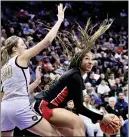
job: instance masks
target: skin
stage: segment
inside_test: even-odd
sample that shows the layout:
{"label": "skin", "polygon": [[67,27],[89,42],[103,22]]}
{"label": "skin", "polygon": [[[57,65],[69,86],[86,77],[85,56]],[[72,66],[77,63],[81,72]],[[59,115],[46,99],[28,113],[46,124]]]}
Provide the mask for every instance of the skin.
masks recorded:
{"label": "skin", "polygon": [[[81,135],[85,135],[84,126],[83,127],[84,123],[82,122],[81,122],[79,117],[73,113],[67,111],[67,110],[60,108],[55,108],[54,110],[53,108],[53,112],[52,115],[49,120],[49,122],[53,125],[58,128],[60,127],[67,128],[66,131],[67,132],[64,133],[60,131],[63,135],[66,135],[65,133],[70,136],[74,136],[75,135],[79,136]],[[94,63],[92,55],[92,53],[88,52],[90,53],[87,53],[85,57],[82,59],[82,63],[80,67],[81,74],[83,75],[88,72],[91,71],[92,68]],[[112,120],[114,116],[113,114],[105,114],[103,119],[102,122],[106,123],[104,124],[109,124],[110,122],[110,125],[115,127],[116,126],[118,125]],[[80,131],[77,129],[81,129]],[[69,130],[70,128],[71,130]],[[72,130],[72,132],[70,131]]]}
{"label": "skin", "polygon": [[88,52],[84,58],[83,57],[82,63],[80,69],[83,76],[84,74],[89,72],[89,70],[90,72],[94,64],[93,57],[91,52],[89,52],[89,54]]}
{"label": "skin", "polygon": [[67,107],[68,105],[68,108],[72,110],[74,108],[74,104],[73,101],[69,101],[71,102],[68,102]]}
{"label": "skin", "polygon": [[91,99],[89,95],[87,95],[84,97],[84,101],[87,105],[91,100]]}
{"label": "skin", "polygon": [[[82,76],[83,75],[88,72],[90,72],[94,64],[93,57],[91,52],[89,52],[89,54],[88,52],[84,58],[83,57],[82,63],[80,68],[81,72]],[[110,123],[111,126],[117,126],[117,122],[116,124],[113,120],[112,122],[112,117],[114,117],[114,115],[111,115],[108,114],[104,115],[104,117],[102,121],[102,122],[106,123],[104,124]]]}
{"label": "skin", "polygon": [[112,109],[113,107],[113,110],[116,103],[116,101],[112,100],[109,101],[109,107],[110,105]]}
{"label": "skin", "polygon": [[[64,19],[64,14],[66,7],[64,9],[62,4],[61,3],[58,7],[58,13],[57,18],[58,16],[58,21],[56,23],[46,36],[43,40],[41,40],[38,44],[33,47],[29,49],[28,50],[24,42],[21,38],[18,39],[18,43],[17,46],[13,47],[12,50],[12,54],[9,56],[12,57],[19,55],[17,59],[17,63],[18,65],[23,67],[27,67],[29,62],[31,58],[35,56],[45,48],[47,48],[51,43],[56,36],[59,28]],[[51,126],[49,122],[44,119],[42,119],[39,123],[32,127],[28,129],[30,131],[38,135],[43,136],[58,136],[58,134],[56,130]],[[2,132],[1,135],[4,136],[13,136],[13,131],[9,131],[11,132]]]}

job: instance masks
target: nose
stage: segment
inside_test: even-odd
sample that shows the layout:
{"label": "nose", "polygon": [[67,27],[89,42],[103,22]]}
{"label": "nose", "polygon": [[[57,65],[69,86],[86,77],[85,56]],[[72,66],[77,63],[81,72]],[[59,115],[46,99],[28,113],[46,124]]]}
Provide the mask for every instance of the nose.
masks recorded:
{"label": "nose", "polygon": [[91,65],[93,65],[93,61],[91,60],[90,59],[88,63]]}

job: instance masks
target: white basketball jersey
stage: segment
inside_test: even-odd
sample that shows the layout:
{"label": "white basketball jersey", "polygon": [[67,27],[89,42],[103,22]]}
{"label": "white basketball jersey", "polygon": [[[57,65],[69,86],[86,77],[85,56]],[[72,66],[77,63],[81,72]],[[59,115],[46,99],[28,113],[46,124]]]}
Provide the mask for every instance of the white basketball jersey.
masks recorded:
{"label": "white basketball jersey", "polygon": [[16,56],[12,58],[2,67],[1,72],[2,89],[4,93],[3,101],[4,100],[5,100],[15,97],[15,98],[18,97],[28,97],[28,86],[30,82],[30,75],[29,68],[20,67],[17,63],[16,60],[18,56]]}

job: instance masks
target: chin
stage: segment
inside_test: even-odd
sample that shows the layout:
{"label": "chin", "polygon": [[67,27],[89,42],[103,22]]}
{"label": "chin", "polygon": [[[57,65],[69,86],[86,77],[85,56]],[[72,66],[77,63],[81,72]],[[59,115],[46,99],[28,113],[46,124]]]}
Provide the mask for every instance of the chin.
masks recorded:
{"label": "chin", "polygon": [[92,70],[90,69],[86,69],[86,72],[90,72]]}

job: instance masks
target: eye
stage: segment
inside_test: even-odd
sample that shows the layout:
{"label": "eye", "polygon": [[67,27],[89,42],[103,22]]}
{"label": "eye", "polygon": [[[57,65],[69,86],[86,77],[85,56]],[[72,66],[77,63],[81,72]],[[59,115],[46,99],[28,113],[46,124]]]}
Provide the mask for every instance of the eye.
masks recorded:
{"label": "eye", "polygon": [[90,58],[86,57],[84,58],[87,60]]}

